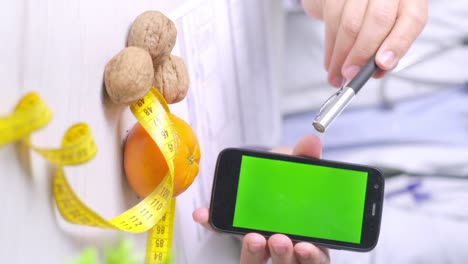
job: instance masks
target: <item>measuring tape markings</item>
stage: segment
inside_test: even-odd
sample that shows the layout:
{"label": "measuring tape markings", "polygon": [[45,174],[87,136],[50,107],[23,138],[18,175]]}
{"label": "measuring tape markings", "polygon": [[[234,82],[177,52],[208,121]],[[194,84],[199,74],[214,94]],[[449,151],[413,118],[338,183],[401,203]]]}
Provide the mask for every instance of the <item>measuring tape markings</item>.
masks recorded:
{"label": "measuring tape markings", "polygon": [[83,123],[79,123],[69,128],[62,138],[61,147],[57,149],[47,149],[34,146],[29,139],[30,133],[45,126],[52,119],[52,114],[47,106],[36,93],[31,93],[22,98],[15,108],[14,113],[6,117],[0,117],[0,145],[20,140],[25,144],[51,163],[57,165],[56,173],[53,180],[53,191],[57,207],[63,218],[71,223],[136,233],[144,232],[150,230],[148,234],[145,263],[166,263],[170,257],[174,216],[175,201],[172,197],[173,191],[174,166],[173,162],[177,142],[169,118],[169,108],[161,94],[156,89],[152,88],[145,96],[130,107],[131,111],[140,123],[150,135],[160,149],[165,158],[169,169],[163,180],[151,194],[134,206],[123,213],[109,220],[104,219],[84,204],[76,195],[66,179],[63,169],[63,165],[77,165],[89,161],[96,155],[97,149],[88,126]]}
{"label": "measuring tape markings", "polygon": [[167,263],[168,260],[170,260],[172,244],[173,228],[174,219],[175,215],[175,199],[172,199],[171,203],[166,213],[154,228],[149,231],[147,238],[145,263]]}

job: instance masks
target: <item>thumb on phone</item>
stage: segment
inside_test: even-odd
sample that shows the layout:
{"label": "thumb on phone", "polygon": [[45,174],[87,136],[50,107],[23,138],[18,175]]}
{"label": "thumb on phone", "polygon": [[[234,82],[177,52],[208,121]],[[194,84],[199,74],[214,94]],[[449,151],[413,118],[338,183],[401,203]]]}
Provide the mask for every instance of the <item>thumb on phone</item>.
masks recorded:
{"label": "thumb on phone", "polygon": [[321,158],[321,154],[322,150],[320,140],[317,136],[313,135],[309,135],[305,136],[297,143],[293,149],[292,153],[293,155],[310,157],[313,158]]}

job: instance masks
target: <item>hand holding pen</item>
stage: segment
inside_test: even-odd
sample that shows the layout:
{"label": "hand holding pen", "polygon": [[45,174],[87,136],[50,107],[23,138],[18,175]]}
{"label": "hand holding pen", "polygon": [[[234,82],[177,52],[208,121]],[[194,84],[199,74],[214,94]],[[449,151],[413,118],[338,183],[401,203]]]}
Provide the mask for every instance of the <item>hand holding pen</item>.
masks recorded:
{"label": "hand holding pen", "polygon": [[[399,60],[403,57],[426,24],[428,15],[427,0],[368,0],[364,1],[358,0],[339,1],[333,0],[302,0],[302,4],[306,13],[311,16],[323,20],[325,25],[325,48],[324,65],[328,75],[328,83],[335,87],[341,87],[346,79],[350,82],[325,103],[320,113],[314,121],[314,127],[320,132],[324,132],[331,123],[348,104],[351,100],[372,75],[377,78],[383,76],[385,72],[391,70],[397,66]],[[367,60],[369,62],[363,66]]]}
{"label": "hand holding pen", "polygon": [[428,0],[301,0],[305,13],[312,17],[323,20],[325,28],[324,59],[324,65],[327,72],[329,84],[335,87],[341,87],[345,80],[351,80],[359,71],[372,55],[376,53],[376,62],[381,70],[374,77],[383,76],[384,72],[393,69],[408,50],[425,26],[428,15]]}

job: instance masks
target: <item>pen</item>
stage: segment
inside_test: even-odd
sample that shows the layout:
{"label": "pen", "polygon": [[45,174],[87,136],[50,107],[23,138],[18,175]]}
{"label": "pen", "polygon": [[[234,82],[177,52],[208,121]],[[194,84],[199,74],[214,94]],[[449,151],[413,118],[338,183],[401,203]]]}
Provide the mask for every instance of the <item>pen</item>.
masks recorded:
{"label": "pen", "polygon": [[316,130],[323,133],[350,102],[356,95],[370,78],[378,69],[378,67],[375,63],[375,55],[370,58],[370,59],[367,63],[357,74],[352,80],[347,83],[339,90],[334,94],[324,103],[313,121],[313,125]]}

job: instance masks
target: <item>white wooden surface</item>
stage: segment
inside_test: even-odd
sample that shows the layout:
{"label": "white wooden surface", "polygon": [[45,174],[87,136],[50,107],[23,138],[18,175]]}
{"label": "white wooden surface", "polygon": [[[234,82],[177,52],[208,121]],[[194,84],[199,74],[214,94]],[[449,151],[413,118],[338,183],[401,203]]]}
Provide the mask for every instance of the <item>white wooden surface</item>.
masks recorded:
{"label": "white wooden surface", "polygon": [[[93,209],[105,217],[113,217],[136,203],[136,197],[128,187],[122,169],[122,156],[123,140],[135,121],[129,110],[116,107],[106,98],[103,86],[103,70],[107,61],[125,46],[128,29],[134,18],[146,10],[157,9],[170,16],[176,23],[178,30],[178,39],[174,54],[180,54],[189,67],[191,86],[186,100],[171,106],[172,111],[192,124],[199,138],[202,152],[201,171],[193,186],[178,198],[176,217],[175,251],[178,263],[206,263],[201,260],[189,261],[194,256],[210,258],[209,247],[202,241],[209,236],[192,222],[191,213],[196,206],[208,206],[213,167],[217,153],[223,147],[253,143],[273,145],[279,141],[279,119],[276,91],[277,83],[272,73],[278,69],[268,60],[275,52],[273,47],[266,48],[268,41],[275,38],[268,19],[261,13],[255,16],[254,11],[267,12],[279,5],[279,0],[273,6],[264,1],[223,0],[189,1],[180,0],[106,1],[26,1],[6,0],[0,9],[0,115],[8,114],[22,95],[30,91],[37,91],[53,111],[54,119],[47,127],[32,135],[32,141],[38,145],[49,147],[58,146],[61,136],[67,128],[76,122],[86,122],[90,126],[98,147],[98,153],[95,159],[85,165],[65,168],[67,176],[80,198]],[[126,234],[86,227],[78,227],[64,222],[56,212],[51,193],[51,179],[54,169],[33,153],[20,151],[18,146],[10,144],[0,149],[0,263],[63,263],[72,256],[76,256],[86,245],[102,246],[117,236]],[[136,241],[139,251],[144,252],[145,234],[128,236]]]}

